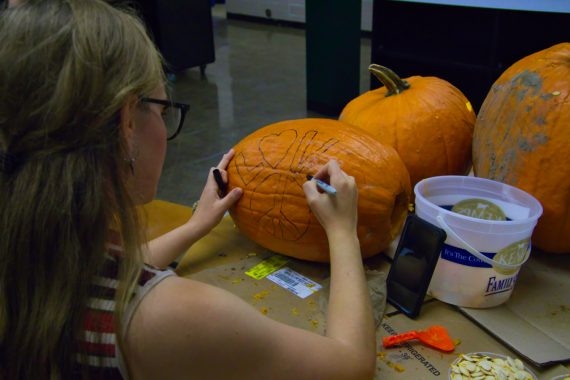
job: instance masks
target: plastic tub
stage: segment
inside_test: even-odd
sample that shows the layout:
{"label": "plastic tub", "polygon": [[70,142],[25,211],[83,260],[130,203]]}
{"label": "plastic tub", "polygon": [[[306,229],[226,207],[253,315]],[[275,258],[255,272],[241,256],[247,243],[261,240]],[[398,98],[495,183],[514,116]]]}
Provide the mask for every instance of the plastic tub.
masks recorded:
{"label": "plastic tub", "polygon": [[542,207],[536,199],[527,193],[512,186],[490,180],[475,177],[459,176],[442,176],[425,179],[416,184],[414,190],[416,198],[416,214],[421,218],[445,230],[447,235],[427,293],[442,301],[459,306],[478,308],[486,308],[501,304],[508,300],[514,288],[520,267],[529,259],[531,248],[531,234],[542,212]]}

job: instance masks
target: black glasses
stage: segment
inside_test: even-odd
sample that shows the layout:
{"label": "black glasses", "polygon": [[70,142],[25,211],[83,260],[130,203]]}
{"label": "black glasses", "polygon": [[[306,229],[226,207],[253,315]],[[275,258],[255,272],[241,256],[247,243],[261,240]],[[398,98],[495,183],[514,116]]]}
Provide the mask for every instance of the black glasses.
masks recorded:
{"label": "black glasses", "polygon": [[186,114],[190,108],[188,104],[172,102],[168,100],[144,97],[140,99],[141,102],[158,104],[164,106],[164,108],[161,113],[167,129],[167,140],[172,140],[178,135],[182,128]]}

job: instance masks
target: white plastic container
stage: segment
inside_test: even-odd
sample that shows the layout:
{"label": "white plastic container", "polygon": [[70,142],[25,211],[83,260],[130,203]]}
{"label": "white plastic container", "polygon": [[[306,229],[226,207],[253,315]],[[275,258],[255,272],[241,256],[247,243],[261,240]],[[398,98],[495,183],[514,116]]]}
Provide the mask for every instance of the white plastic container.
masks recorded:
{"label": "white plastic container", "polygon": [[[528,260],[531,249],[530,239],[534,228],[542,212],[542,207],[536,199],[527,193],[512,186],[482,178],[462,176],[442,176],[425,179],[416,184],[414,190],[416,198],[416,214],[421,218],[444,229],[447,235],[427,293],[442,301],[459,306],[478,308],[485,308],[502,304],[508,300],[514,288],[520,267]],[[470,204],[467,209],[451,211],[452,206]],[[486,211],[489,215],[484,216],[506,220],[489,220],[480,218]],[[457,212],[480,216],[475,217],[462,214]]]}

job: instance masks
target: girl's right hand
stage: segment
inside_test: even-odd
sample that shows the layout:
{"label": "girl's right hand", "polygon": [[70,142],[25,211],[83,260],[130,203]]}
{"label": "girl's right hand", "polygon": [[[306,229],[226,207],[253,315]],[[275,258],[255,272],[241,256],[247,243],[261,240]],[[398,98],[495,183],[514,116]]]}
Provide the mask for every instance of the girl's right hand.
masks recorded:
{"label": "girl's right hand", "polygon": [[357,222],[357,212],[358,192],[354,177],[347,175],[339,166],[335,160],[331,160],[316,173],[313,177],[329,183],[337,190],[336,194],[329,194],[324,192],[317,187],[316,181],[311,180],[304,183],[303,187],[309,206],[325,230],[329,237],[337,233],[352,233],[356,234]]}

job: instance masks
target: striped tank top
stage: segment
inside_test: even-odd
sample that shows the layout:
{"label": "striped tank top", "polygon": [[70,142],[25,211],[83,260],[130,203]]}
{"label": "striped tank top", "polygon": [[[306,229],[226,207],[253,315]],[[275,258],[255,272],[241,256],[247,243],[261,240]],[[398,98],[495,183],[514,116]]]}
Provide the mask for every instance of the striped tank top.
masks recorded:
{"label": "striped tank top", "polygon": [[[116,326],[114,319],[115,303],[115,296],[118,284],[119,257],[123,254],[121,249],[118,245],[108,244],[108,253],[102,271],[95,278],[89,290],[89,298],[75,357],[74,371],[79,378],[82,373],[87,372],[90,378],[112,379],[128,379],[128,374],[124,357],[118,346]],[[171,269],[161,270],[145,265],[141,274],[134,294],[125,311],[122,322],[123,335],[127,330],[131,319],[137,307],[146,294],[163,279],[176,275]]]}

